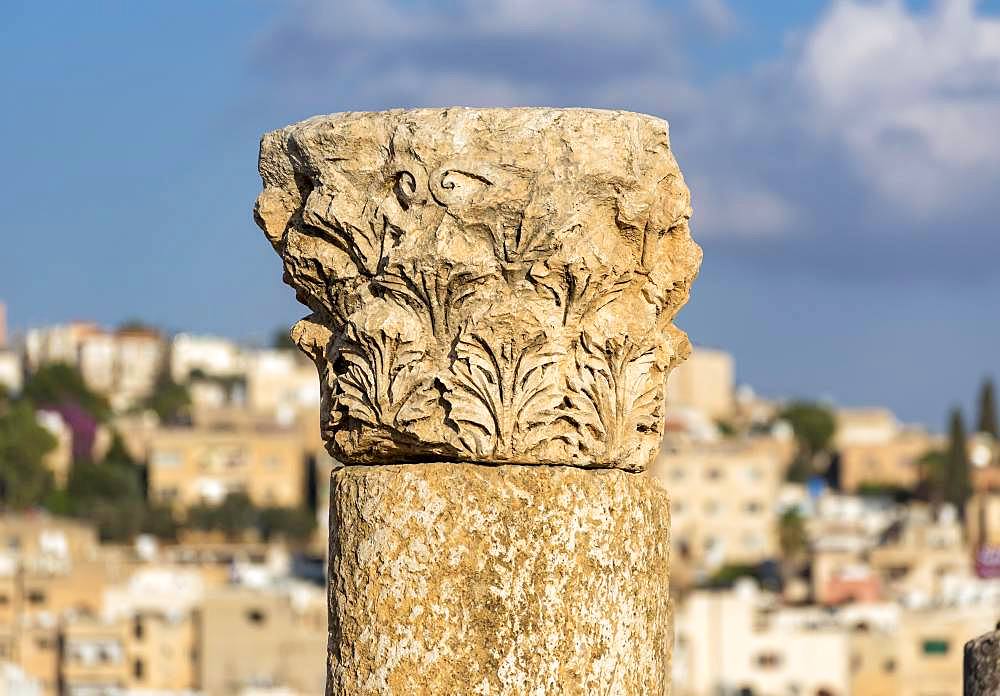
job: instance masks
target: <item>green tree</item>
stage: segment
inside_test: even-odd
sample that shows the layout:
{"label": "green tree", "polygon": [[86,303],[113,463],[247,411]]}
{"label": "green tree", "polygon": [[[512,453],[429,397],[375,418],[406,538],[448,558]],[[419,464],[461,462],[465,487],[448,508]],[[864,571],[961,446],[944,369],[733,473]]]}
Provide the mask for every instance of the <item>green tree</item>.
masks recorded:
{"label": "green tree", "polygon": [[137,466],[139,465],[133,458],[126,445],[124,440],[118,430],[113,430],[111,442],[104,457],[104,461]]}
{"label": "green tree", "polygon": [[188,526],[206,531],[220,531],[229,539],[238,539],[243,533],[256,527],[258,520],[258,512],[249,497],[244,493],[230,493],[219,505],[197,505],[189,509],[187,519]]}
{"label": "green tree", "polygon": [[80,515],[96,525],[101,540],[119,543],[130,543],[142,530],[146,512],[144,500],[134,498],[117,501],[101,498],[88,501],[85,515]]}
{"label": "green tree", "polygon": [[268,540],[279,537],[294,543],[305,543],[310,539],[316,529],[316,517],[308,508],[282,507],[267,507],[260,510],[259,519],[259,530],[263,539]]}
{"label": "green tree", "polygon": [[179,524],[170,507],[166,505],[153,504],[146,509],[141,529],[142,533],[150,534],[164,540],[176,541],[179,528]]}
{"label": "green tree", "polygon": [[956,408],[951,411],[949,419],[949,439],[946,469],[944,479],[943,500],[952,504],[960,511],[964,510],[965,504],[971,494],[971,478],[970,463],[967,448],[967,436],[961,409]]}
{"label": "green tree", "polygon": [[728,564],[722,566],[711,575],[706,582],[705,586],[711,588],[727,588],[732,587],[740,578],[752,578],[756,579],[757,573],[757,569],[755,566],[743,564]]}
{"label": "green tree", "polygon": [[791,508],[783,513],[779,519],[778,526],[779,543],[783,557],[787,561],[794,561],[802,557],[808,549],[808,537],[804,520],[797,508]]}
{"label": "green tree", "polygon": [[191,400],[190,394],[187,386],[173,381],[168,369],[162,369],[152,392],[143,405],[156,413],[162,423],[173,424],[185,422],[190,418]]}
{"label": "green tree", "polygon": [[122,322],[118,327],[118,331],[125,332],[146,332],[159,334],[160,332],[152,325],[141,319],[135,318],[129,318]]}
{"label": "green tree", "polygon": [[990,379],[985,379],[981,387],[979,397],[979,407],[977,432],[986,433],[996,439],[1000,439],[1000,423],[998,423],[998,418],[994,382]]}
{"label": "green tree", "polygon": [[105,422],[110,415],[110,407],[105,397],[92,391],[86,384],[77,369],[65,363],[53,363],[42,366],[29,377],[22,391],[22,397],[39,406],[58,406],[73,402],[100,422]]}
{"label": "green tree", "polygon": [[85,460],[78,460],[73,463],[67,485],[67,491],[76,511],[83,511],[96,502],[103,500],[111,503],[142,499],[140,473],[136,467],[108,461],[96,462]]}
{"label": "green tree", "polygon": [[796,401],[787,405],[777,417],[789,423],[794,433],[797,444],[797,451],[787,473],[788,480],[804,482],[817,473],[822,462],[829,460],[829,449],[837,426],[831,410],[817,403],[804,401]]}
{"label": "green tree", "polygon": [[129,455],[120,437],[115,436],[103,461],[78,460],[74,462],[70,472],[64,496],[55,495],[50,498],[50,509],[91,521],[97,526],[100,537],[106,541],[127,542],[146,529],[150,512],[143,493],[143,470]]}
{"label": "green tree", "polygon": [[936,449],[925,452],[917,461],[920,479],[915,492],[916,497],[931,504],[938,505],[942,503],[948,466],[948,456],[943,450]]}
{"label": "green tree", "polygon": [[0,505],[13,509],[22,509],[41,504],[53,491],[54,479],[44,460],[45,456],[55,448],[57,443],[53,436],[37,422],[34,407],[26,401],[12,402],[0,402]]}

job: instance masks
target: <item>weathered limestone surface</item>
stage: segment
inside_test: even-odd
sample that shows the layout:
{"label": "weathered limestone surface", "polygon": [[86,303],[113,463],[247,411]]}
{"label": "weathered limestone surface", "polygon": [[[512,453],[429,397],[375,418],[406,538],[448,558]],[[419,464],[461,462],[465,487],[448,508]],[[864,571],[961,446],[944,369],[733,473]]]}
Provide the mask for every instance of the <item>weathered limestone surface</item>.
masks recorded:
{"label": "weathered limestone surface", "polygon": [[254,216],[284,263],[285,279],[313,313],[295,326],[292,337],[317,364],[322,390],[322,430],[331,454],[349,466],[334,472],[331,496],[329,695],[503,695],[592,694],[659,696],[669,690],[668,511],[666,494],[642,474],[660,444],[666,375],[689,352],[687,338],[672,322],[687,299],[702,256],[689,234],[690,197],[670,148],[666,122],[634,113],[577,109],[451,109],[323,115],[266,135],[261,142],[260,170],[264,184]]}
{"label": "weathered limestone surface", "polygon": [[964,661],[964,696],[995,696],[1000,693],[1000,629],[985,634],[965,644]]}
{"label": "weathered limestone surface", "polygon": [[324,433],[332,455],[344,462],[467,461],[644,469],[659,447],[666,373],[689,351],[686,338],[671,322],[686,300],[700,261],[700,250],[688,234],[689,194],[669,146],[666,122],[636,113],[579,109],[453,109],[323,115],[264,136],[259,166],[265,187],[257,202],[256,219],[283,260],[286,280],[314,313],[298,324],[292,335],[318,365],[324,394]]}
{"label": "weathered limestone surface", "polygon": [[416,465],[347,467],[334,472],[331,517],[331,585],[330,694],[536,695],[573,694],[657,695],[666,689],[670,642],[668,595],[668,505],[666,495],[651,478],[611,469],[589,471],[571,467],[491,466],[431,463]]}

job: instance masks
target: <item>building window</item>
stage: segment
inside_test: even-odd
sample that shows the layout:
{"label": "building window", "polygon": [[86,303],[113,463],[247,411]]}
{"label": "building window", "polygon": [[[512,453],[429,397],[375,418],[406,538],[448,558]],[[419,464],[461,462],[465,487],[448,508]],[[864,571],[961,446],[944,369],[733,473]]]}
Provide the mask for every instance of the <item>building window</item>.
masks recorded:
{"label": "building window", "polygon": [[718,468],[712,468],[707,471],[706,475],[709,480],[719,480],[722,476],[722,471]]}
{"label": "building window", "polygon": [[46,600],[46,596],[44,592],[40,590],[30,590],[27,594],[27,598],[29,603],[35,605],[44,604]]}
{"label": "building window", "polygon": [[133,632],[135,639],[141,641],[144,636],[144,626],[142,618],[139,616],[135,616],[133,624]]}
{"label": "building window", "polygon": [[674,514],[679,514],[683,513],[685,507],[683,502],[677,501],[672,503],[672,510]]}
{"label": "building window", "polygon": [[142,680],[144,677],[144,662],[140,659],[135,659],[133,666],[133,673],[136,680]]}
{"label": "building window", "polygon": [[928,655],[944,656],[948,654],[950,646],[949,641],[940,639],[928,639],[923,641],[922,646],[923,654]]}
{"label": "building window", "polygon": [[779,654],[772,652],[765,652],[757,655],[756,659],[756,663],[758,667],[766,669],[773,669],[779,667],[782,661]]}
{"label": "building window", "polygon": [[175,468],[179,466],[181,462],[181,457],[179,453],[175,451],[161,450],[155,450],[150,457],[150,462],[151,468]]}
{"label": "building window", "polygon": [[887,659],[883,664],[883,670],[887,673],[894,673],[896,670],[896,663],[894,659]]}
{"label": "building window", "polygon": [[5,594],[0,594],[0,606],[4,606],[8,604],[9,603],[9,599],[7,595]]}
{"label": "building window", "polygon": [[671,475],[672,479],[678,481],[685,479],[685,470],[678,468],[672,470]]}
{"label": "building window", "polygon": [[253,624],[261,625],[266,622],[266,615],[261,609],[251,609],[247,611],[246,615],[247,621]]}
{"label": "building window", "polygon": [[749,514],[758,514],[764,509],[761,503],[757,501],[750,501],[744,504],[744,508],[745,512]]}

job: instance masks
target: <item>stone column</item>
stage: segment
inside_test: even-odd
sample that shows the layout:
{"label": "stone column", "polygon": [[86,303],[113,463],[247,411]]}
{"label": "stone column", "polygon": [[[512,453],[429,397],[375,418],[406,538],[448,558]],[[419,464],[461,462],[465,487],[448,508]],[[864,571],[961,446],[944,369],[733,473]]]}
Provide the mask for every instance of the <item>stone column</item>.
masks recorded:
{"label": "stone column", "polygon": [[1000,624],[997,629],[968,642],[964,649],[964,696],[995,696],[1000,693]]}
{"label": "stone column", "polygon": [[254,216],[284,263],[284,278],[312,313],[293,328],[294,340],[317,364],[322,386],[322,428],[330,453],[346,465],[332,473],[330,540],[328,694],[474,695],[561,694],[660,695],[669,689],[668,498],[644,471],[660,445],[666,375],[689,351],[686,337],[671,322],[688,297],[701,254],[688,232],[689,195],[670,148],[665,121],[632,113],[578,109],[451,109],[322,115],[264,136],[259,163],[264,185]]}

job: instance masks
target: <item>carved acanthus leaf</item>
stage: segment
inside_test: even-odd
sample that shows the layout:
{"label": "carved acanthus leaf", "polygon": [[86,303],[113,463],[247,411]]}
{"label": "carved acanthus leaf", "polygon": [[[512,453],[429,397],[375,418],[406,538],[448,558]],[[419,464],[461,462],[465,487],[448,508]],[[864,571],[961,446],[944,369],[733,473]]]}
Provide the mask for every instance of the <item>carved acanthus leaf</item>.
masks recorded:
{"label": "carved acanthus leaf", "polygon": [[455,343],[453,364],[447,382],[448,391],[445,397],[450,406],[449,417],[456,425],[460,442],[469,453],[478,458],[488,457],[506,460],[530,454],[550,435],[546,427],[554,421],[561,396],[557,378],[557,364],[562,352],[542,331],[526,334],[520,333],[508,322],[499,321],[493,325],[482,328],[464,327]]}
{"label": "carved acanthus leaf", "polygon": [[575,354],[575,371],[571,370],[567,378],[567,395],[564,410],[568,420],[575,425],[575,437],[571,437],[584,452],[613,461],[621,461],[628,457],[641,435],[650,434],[659,437],[661,416],[662,381],[651,377],[662,372],[656,362],[656,346],[652,343],[638,343],[628,336],[614,336],[601,340],[584,331],[580,336]]}
{"label": "carved acanthus leaf", "polygon": [[376,281],[386,292],[386,297],[404,308],[411,310],[416,317],[439,342],[446,342],[456,333],[458,328],[455,316],[464,303],[475,295],[487,274],[470,269],[459,269],[443,265],[429,269],[414,262],[389,265]]}
{"label": "carved acanthus leaf", "polygon": [[399,429],[428,416],[433,402],[433,391],[430,387],[430,374],[424,362],[426,352],[418,341],[404,336],[390,328],[382,328],[369,333],[349,323],[339,346],[338,357],[345,368],[338,370],[335,397],[337,405],[346,409],[347,414],[360,421],[375,426],[387,425]]}
{"label": "carved acanthus leaf", "polygon": [[633,273],[599,265],[595,267],[583,261],[569,265],[552,268],[543,263],[535,263],[530,270],[530,277],[541,293],[552,298],[561,309],[563,326],[576,326],[583,320],[617,299],[631,285]]}

